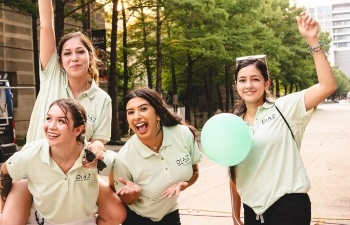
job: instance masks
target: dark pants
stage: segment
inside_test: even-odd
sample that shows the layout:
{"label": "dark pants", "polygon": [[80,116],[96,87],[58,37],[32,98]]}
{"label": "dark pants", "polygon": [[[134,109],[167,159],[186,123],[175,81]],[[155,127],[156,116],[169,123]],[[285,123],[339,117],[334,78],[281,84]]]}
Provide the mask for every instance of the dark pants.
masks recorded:
{"label": "dark pants", "polygon": [[311,221],[311,203],[308,194],[304,193],[296,194],[287,194],[283,196],[278,200],[264,212],[262,216],[257,221],[257,216],[255,212],[247,205],[243,204],[244,210],[244,225],[262,225],[262,220],[264,221],[263,225],[310,225]]}
{"label": "dark pants", "polygon": [[148,218],[140,216],[133,211],[127,206],[126,205],[127,212],[127,216],[124,222],[123,221],[123,225],[181,225],[180,219],[179,210],[176,210],[164,216],[161,221],[159,221],[155,222]]}

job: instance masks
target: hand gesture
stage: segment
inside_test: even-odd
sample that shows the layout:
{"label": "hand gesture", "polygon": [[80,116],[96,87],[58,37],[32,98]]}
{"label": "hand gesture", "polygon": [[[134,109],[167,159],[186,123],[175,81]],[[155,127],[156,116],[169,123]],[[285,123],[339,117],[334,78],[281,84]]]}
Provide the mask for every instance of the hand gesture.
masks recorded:
{"label": "hand gesture", "polygon": [[317,38],[319,25],[318,26],[318,22],[305,12],[302,12],[299,17],[298,15],[296,18],[298,27],[298,29],[300,33],[304,38],[307,43],[312,44],[308,42],[311,40]]}
{"label": "hand gesture", "polygon": [[180,191],[184,190],[188,187],[188,183],[186,182],[181,182],[174,184],[168,188],[165,192],[162,193],[164,197],[171,198],[175,193],[178,198]]}
{"label": "hand gesture", "polygon": [[119,195],[133,195],[135,194],[140,195],[141,191],[141,190],[140,186],[131,181],[125,180],[121,178],[118,178],[118,181],[124,184],[124,186],[118,190],[117,191],[116,193]]}

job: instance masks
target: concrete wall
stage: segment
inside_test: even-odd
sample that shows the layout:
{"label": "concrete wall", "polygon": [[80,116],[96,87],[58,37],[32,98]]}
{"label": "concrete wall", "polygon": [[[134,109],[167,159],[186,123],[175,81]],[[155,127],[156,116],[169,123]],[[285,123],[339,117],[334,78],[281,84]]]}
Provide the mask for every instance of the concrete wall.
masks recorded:
{"label": "concrete wall", "polygon": [[9,72],[9,78],[11,86],[16,87],[20,87],[20,89],[11,89],[14,95],[15,111],[16,135],[20,137],[25,135],[28,127],[30,115],[32,110],[35,99],[34,62],[33,44],[31,26],[31,17],[17,13],[13,10],[4,6],[4,5],[0,3],[0,72]]}
{"label": "concrete wall", "polygon": [[340,51],[340,50],[334,52],[335,61],[337,66],[339,66],[339,67],[350,79],[350,49],[348,50],[344,50]]}

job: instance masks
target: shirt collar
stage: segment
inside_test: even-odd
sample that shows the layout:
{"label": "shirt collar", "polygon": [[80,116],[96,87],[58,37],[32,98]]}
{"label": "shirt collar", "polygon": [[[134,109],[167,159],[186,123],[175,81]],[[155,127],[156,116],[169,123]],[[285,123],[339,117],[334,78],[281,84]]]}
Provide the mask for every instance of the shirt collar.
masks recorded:
{"label": "shirt collar", "polygon": [[[87,90],[82,93],[82,94],[80,95],[85,94],[91,99],[94,97],[97,92],[98,92],[99,88],[96,83],[95,80],[91,79],[88,81],[91,83],[91,87]],[[66,73],[65,85],[66,89],[69,94],[69,95],[73,96],[72,93],[72,92],[68,84],[68,77],[66,76],[68,76]]]}
{"label": "shirt collar", "polygon": [[[44,139],[43,140],[42,151],[40,152],[40,156],[43,163],[46,163],[50,165],[51,160],[50,153],[50,147],[46,138]],[[82,166],[83,157],[85,157],[85,152],[86,151],[82,150],[80,155],[79,157],[79,161],[77,165],[78,166]],[[90,142],[87,142],[85,138],[84,143],[84,148],[82,149],[86,149]]]}
{"label": "shirt collar", "polygon": [[270,101],[270,102],[265,101],[263,104],[264,105],[259,106],[266,109],[272,108],[275,104],[275,103]]}

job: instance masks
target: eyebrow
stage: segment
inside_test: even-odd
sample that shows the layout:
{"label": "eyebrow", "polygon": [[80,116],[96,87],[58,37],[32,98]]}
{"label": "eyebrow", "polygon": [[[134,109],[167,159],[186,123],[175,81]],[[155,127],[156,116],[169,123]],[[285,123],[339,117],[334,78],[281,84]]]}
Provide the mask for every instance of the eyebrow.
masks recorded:
{"label": "eyebrow", "polygon": [[87,49],[83,46],[78,46],[80,47],[72,48],[74,49],[68,48],[63,49],[63,51],[71,51],[85,49],[83,50]]}
{"label": "eyebrow", "polygon": [[[143,106],[149,106],[149,104],[145,103],[142,104],[137,107],[139,108]],[[126,111],[129,111],[133,109],[128,108],[130,109],[126,109]]]}
{"label": "eyebrow", "polygon": [[[68,120],[69,119],[65,116],[60,116],[57,118],[63,119],[61,118],[66,119]],[[51,114],[47,113],[47,116],[53,117]]]}

